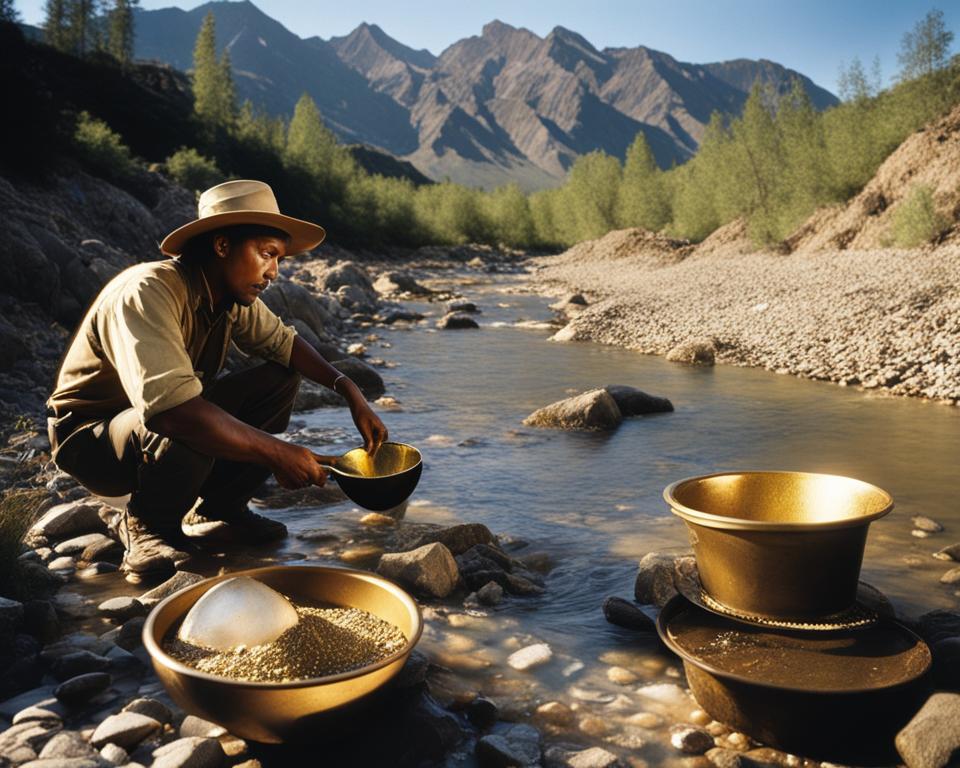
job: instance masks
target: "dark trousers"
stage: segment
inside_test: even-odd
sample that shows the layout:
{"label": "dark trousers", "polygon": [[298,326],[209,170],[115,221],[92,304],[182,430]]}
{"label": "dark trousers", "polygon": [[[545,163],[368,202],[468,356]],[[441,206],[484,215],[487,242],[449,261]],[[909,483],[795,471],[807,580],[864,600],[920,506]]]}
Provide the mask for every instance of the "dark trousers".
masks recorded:
{"label": "dark trousers", "polygon": [[[101,496],[119,496],[130,493],[129,512],[154,526],[178,531],[181,518],[202,497],[199,513],[216,518],[246,504],[270,473],[268,469],[259,465],[216,459],[147,429],[132,407],[108,419],[77,422],[69,413],[47,420],[53,456],[60,469],[72,475],[89,490]],[[225,376],[213,383],[202,396],[247,424],[271,433],[279,433],[286,429],[300,382],[299,373],[271,362]]]}

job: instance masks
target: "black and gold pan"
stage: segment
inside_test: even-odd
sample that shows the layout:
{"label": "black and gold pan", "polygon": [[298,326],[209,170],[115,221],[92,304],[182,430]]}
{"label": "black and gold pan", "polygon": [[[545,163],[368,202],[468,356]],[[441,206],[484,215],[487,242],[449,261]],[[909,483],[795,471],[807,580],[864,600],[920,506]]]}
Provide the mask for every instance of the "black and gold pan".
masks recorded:
{"label": "black and gold pan", "polygon": [[340,456],[323,456],[319,457],[322,466],[350,499],[363,508],[380,512],[394,508],[405,501],[412,494],[418,483],[422,472],[422,457],[418,449],[410,445],[387,441],[371,456],[362,447],[353,449]]}

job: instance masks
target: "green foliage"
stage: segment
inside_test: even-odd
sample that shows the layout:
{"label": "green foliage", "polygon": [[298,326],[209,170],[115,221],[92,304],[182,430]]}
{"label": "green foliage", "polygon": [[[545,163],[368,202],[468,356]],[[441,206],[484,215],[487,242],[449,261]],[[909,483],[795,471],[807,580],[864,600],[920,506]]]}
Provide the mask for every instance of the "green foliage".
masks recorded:
{"label": "green foliage", "polygon": [[235,118],[235,96],[229,54],[225,51],[218,62],[216,53],[215,19],[212,11],[205,16],[196,40],[193,57],[193,74],[194,112],[207,127],[231,127]]}
{"label": "green foliage", "polygon": [[527,246],[534,241],[534,226],[529,200],[516,184],[509,184],[482,196],[483,214],[488,223],[490,238],[496,243],[519,248]]}
{"label": "green foliage", "polygon": [[249,100],[245,100],[241,106],[234,127],[234,135],[240,139],[258,146],[262,149],[282,154],[286,146],[287,125],[282,117],[271,118],[264,110],[255,108]]}
{"label": "green foliage", "polygon": [[182,186],[195,191],[201,191],[224,181],[224,175],[216,165],[215,161],[202,155],[194,148],[182,147],[165,160],[166,170],[171,177]]}
{"label": "green foliage", "polygon": [[901,80],[910,80],[943,70],[946,66],[949,56],[949,50],[954,37],[953,32],[946,29],[943,12],[938,9],[932,9],[909,31],[903,35],[898,60],[901,66]]}
{"label": "green foliage", "polygon": [[46,42],[58,50],[66,52],[70,50],[69,17],[68,0],[46,0],[44,11],[45,11],[44,31]]}
{"label": "green foliage", "polygon": [[0,0],[0,22],[18,23],[21,20],[20,15],[16,8],[13,0]]}
{"label": "green foliage", "polygon": [[34,597],[21,574],[21,562],[18,558],[21,552],[24,538],[30,527],[39,516],[40,505],[47,499],[45,490],[33,490],[8,491],[0,500],[0,595],[14,599],[22,599]]}
{"label": "green foliage", "polygon": [[616,216],[619,227],[640,227],[653,231],[661,230],[669,221],[671,216],[670,203],[662,172],[658,167],[644,135],[641,131],[627,150],[624,165],[622,182],[619,189]]}
{"label": "green foliage", "polygon": [[121,180],[131,175],[136,166],[129,149],[124,143],[120,135],[111,130],[106,123],[93,117],[84,110],[78,117],[74,140],[84,161],[94,170],[110,179]]}
{"label": "green foliage", "polygon": [[892,228],[894,239],[897,245],[908,248],[917,247],[931,242],[945,230],[948,224],[947,219],[937,211],[931,187],[924,185],[917,185],[893,211]]}
{"label": "green foliage", "polygon": [[107,25],[108,29],[107,50],[120,64],[127,65],[132,61],[134,48],[134,10],[139,4],[139,0],[114,0],[114,5],[108,14]]}

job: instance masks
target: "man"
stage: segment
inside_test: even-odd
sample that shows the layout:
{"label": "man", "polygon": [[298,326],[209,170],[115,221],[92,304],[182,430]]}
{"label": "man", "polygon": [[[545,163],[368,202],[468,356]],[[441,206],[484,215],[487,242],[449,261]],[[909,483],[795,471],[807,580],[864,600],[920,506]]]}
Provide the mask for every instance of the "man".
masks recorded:
{"label": "man", "polygon": [[[69,345],[48,404],[48,428],[55,462],[93,492],[105,496],[132,494],[115,527],[126,550],[121,568],[132,581],[167,572],[189,556],[178,548],[186,542],[181,525],[224,527],[239,541],[264,542],[286,536],[286,526],[251,512],[246,502],[271,472],[286,489],[323,484],[327,478],[315,453],[272,436],[285,430],[302,375],[335,390],[345,398],[368,452],[375,452],[388,433],[354,383],[329,364],[264,305],[259,296],[277,276],[281,258],[315,248],[326,236],[322,227],[281,214],[270,186],[259,181],[228,181],[205,191],[200,197],[198,218],[167,235],[160,247],[169,260],[134,265],[111,279],[92,303]],[[231,340],[243,351],[266,358],[267,363],[218,378]]]}

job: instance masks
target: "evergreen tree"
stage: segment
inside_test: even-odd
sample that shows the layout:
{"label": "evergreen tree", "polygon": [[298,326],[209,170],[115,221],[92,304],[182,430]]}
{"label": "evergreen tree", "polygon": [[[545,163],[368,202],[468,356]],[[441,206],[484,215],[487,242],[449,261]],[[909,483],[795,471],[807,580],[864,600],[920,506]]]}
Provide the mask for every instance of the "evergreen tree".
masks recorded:
{"label": "evergreen tree", "polygon": [[57,49],[63,51],[68,51],[70,47],[68,10],[68,0],[46,0],[45,9],[44,34],[47,43]]}
{"label": "evergreen tree", "polygon": [[297,102],[287,131],[286,148],[287,161],[300,166],[321,178],[329,177],[331,171],[336,144],[335,136],[323,123],[319,112],[314,101],[308,94],[304,93]]}
{"label": "evergreen tree", "polygon": [[98,0],[69,0],[65,5],[66,14],[68,49],[78,56],[84,56],[96,48],[97,32]]}
{"label": "evergreen tree", "polygon": [[18,23],[20,20],[20,15],[15,7],[14,0],[0,0],[0,22]]}
{"label": "evergreen tree", "polygon": [[616,216],[618,225],[622,227],[640,227],[653,231],[658,231],[666,225],[670,216],[669,204],[663,182],[662,175],[643,133],[639,132],[627,151],[625,160]]}
{"label": "evergreen tree", "polygon": [[229,55],[225,50],[219,62],[216,53],[215,19],[212,10],[204,18],[195,43],[193,62],[194,111],[201,120],[209,126],[231,127],[234,121],[235,113],[234,92]]}
{"label": "evergreen tree", "polygon": [[134,42],[134,11],[140,0],[114,0],[114,6],[109,14],[108,23],[108,38],[107,49],[121,64],[127,65],[133,60]]}

